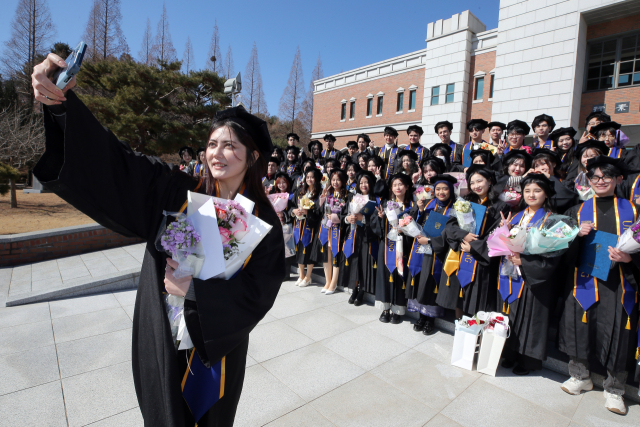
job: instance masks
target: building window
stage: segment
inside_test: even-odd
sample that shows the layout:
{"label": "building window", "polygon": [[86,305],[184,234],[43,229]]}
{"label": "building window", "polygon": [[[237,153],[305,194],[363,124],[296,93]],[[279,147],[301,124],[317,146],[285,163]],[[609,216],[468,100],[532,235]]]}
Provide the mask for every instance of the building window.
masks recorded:
{"label": "building window", "polygon": [[377,115],[382,115],[383,109],[383,96],[379,96],[377,100]]}
{"label": "building window", "polygon": [[640,34],[635,34],[588,44],[587,72],[585,90],[587,91],[608,89],[640,84]]}
{"label": "building window", "polygon": [[350,104],[350,119],[354,119],[355,115],[355,101],[351,101]]}
{"label": "building window", "polygon": [[439,101],[439,91],[440,87],[438,86],[434,87],[432,87],[431,92],[431,105],[438,105]]}
{"label": "building window", "polygon": [[446,89],[446,96],[445,103],[450,103],[454,102],[454,98],[455,84],[447,84]]}
{"label": "building window", "polygon": [[416,96],[416,90],[412,90],[408,93],[410,94],[409,101],[409,110],[415,110]]}
{"label": "building window", "polygon": [[493,98],[494,88],[495,79],[495,75],[491,75],[490,86],[490,98]]}
{"label": "building window", "polygon": [[485,77],[479,77],[481,78],[476,78],[475,91],[475,96],[474,100],[482,100],[483,98],[484,78]]}
{"label": "building window", "polygon": [[372,114],[373,103],[373,99],[372,98],[368,98],[370,99],[367,99],[367,107],[366,114],[367,116],[371,116]]}
{"label": "building window", "polygon": [[346,116],[346,103],[343,103],[341,106],[341,120],[345,120]]}
{"label": "building window", "polygon": [[397,112],[402,112],[403,110],[403,105],[404,93],[398,93],[397,100]]}

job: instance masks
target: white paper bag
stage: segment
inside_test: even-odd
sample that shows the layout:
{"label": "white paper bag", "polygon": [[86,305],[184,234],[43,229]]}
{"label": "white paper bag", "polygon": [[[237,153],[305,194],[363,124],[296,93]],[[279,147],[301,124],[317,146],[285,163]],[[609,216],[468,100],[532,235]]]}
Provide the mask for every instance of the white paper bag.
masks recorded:
{"label": "white paper bag", "polygon": [[477,367],[477,371],[495,377],[496,372],[507,337],[508,329],[508,317],[502,314],[493,312],[488,316],[489,320],[494,319],[499,316],[503,318],[503,324],[496,323],[493,330],[487,328],[483,331],[478,358]]}
{"label": "white paper bag", "polygon": [[[482,326],[476,325],[466,328],[458,325],[457,320],[456,322],[454,340],[451,360],[451,364],[471,371],[475,370],[475,362],[477,351],[479,336],[482,330]],[[462,320],[471,320],[471,317],[463,316]]]}

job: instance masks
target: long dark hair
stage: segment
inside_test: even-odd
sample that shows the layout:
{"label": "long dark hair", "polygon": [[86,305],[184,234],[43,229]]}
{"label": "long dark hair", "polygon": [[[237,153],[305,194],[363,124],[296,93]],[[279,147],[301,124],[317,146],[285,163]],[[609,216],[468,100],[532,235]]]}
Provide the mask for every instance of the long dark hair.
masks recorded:
{"label": "long dark hair", "polygon": [[487,196],[488,200],[492,203],[498,200],[498,194],[494,190],[495,180],[495,176],[492,171],[485,167],[480,167],[467,170],[466,176],[467,182],[469,186],[469,193],[463,198],[473,203],[481,204],[480,197],[476,193],[471,190],[470,183],[471,179],[473,175],[478,174],[482,176],[489,181],[490,185],[489,190]]}
{"label": "long dark hair", "polygon": [[573,142],[572,145],[567,152],[563,153],[558,147],[558,153],[560,156],[562,163],[559,169],[559,176],[564,179],[567,175],[570,167],[576,158],[575,151],[575,140],[572,139]]}
{"label": "long dark hair", "polygon": [[[208,135],[207,148],[212,134],[217,130],[223,127],[227,127],[232,134],[236,136],[238,140],[246,149],[246,170],[243,182],[245,190],[252,200],[257,203],[259,202],[266,205],[273,210],[273,208],[266,195],[262,183],[262,177],[266,175],[267,167],[267,163],[264,156],[259,150],[253,139],[247,131],[240,124],[228,119],[213,122]],[[205,190],[208,195],[213,195],[215,191],[215,185],[217,180],[213,178],[207,161],[206,165],[207,171],[204,178]],[[258,156],[254,155],[258,152]]]}
{"label": "long dark hair", "polygon": [[369,184],[369,188],[367,196],[369,197],[369,200],[375,200],[374,188],[376,181],[375,177],[372,172],[362,170],[358,174],[355,181],[356,185],[355,189],[357,194],[362,194],[360,187],[360,183],[362,178],[366,178]]}
{"label": "long dark hair", "polygon": [[[322,190],[321,187],[322,174],[318,169],[314,168],[313,169],[309,168],[303,175],[302,187],[301,185],[300,190],[299,196],[302,196],[307,193],[311,191],[312,197],[316,197],[319,196]],[[311,173],[314,175],[315,181],[312,189],[310,189],[306,181],[307,175]]]}
{"label": "long dark hair", "polygon": [[413,186],[410,177],[408,180],[404,180],[402,176],[398,176],[401,174],[397,174],[389,180],[388,186],[389,190],[389,196],[387,200],[393,200],[395,195],[393,193],[393,185],[394,181],[400,179],[407,188],[404,197],[403,203],[405,207],[409,207],[413,199]]}
{"label": "long dark hair", "polygon": [[[334,176],[337,175],[340,180],[342,184],[342,186],[339,192],[341,198],[345,199],[347,194],[347,190],[346,186],[348,181],[348,178],[344,170],[340,169],[333,169],[331,172],[331,176],[329,177],[329,181],[327,185],[331,186],[331,182]],[[333,189],[331,195],[335,192]]]}

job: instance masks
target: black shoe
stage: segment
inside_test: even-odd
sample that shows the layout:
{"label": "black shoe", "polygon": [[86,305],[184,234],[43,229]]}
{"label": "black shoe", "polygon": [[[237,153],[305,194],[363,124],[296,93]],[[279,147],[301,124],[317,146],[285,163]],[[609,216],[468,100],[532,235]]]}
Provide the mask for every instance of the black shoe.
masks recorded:
{"label": "black shoe", "polygon": [[531,372],[527,369],[526,369],[518,364],[518,365],[515,366],[512,371],[515,375],[519,375],[522,376],[527,375]]}
{"label": "black shoe", "polygon": [[510,369],[514,367],[515,366],[515,362],[511,360],[507,359],[504,359],[501,364],[501,367],[508,369]]}
{"label": "black shoe", "polygon": [[364,292],[365,291],[361,288],[360,288],[357,294],[356,298],[354,302],[354,306],[359,306],[363,304]]}
{"label": "black shoe", "polygon": [[428,317],[426,322],[422,331],[424,335],[431,335],[435,333],[434,322],[433,318]]}
{"label": "black shoe", "polygon": [[413,330],[418,332],[422,330],[424,328],[425,324],[427,321],[427,317],[422,315],[420,315],[418,321],[414,324],[413,329]]}
{"label": "black shoe", "polygon": [[383,311],[379,319],[381,322],[385,323],[389,323],[390,321],[390,315],[389,311]]}
{"label": "black shoe", "polygon": [[349,304],[354,304],[355,301],[358,294],[358,287],[356,287],[352,292],[350,297],[348,301]]}
{"label": "black shoe", "polygon": [[402,321],[402,316],[397,314],[393,313],[390,318],[390,323],[395,324],[400,324]]}

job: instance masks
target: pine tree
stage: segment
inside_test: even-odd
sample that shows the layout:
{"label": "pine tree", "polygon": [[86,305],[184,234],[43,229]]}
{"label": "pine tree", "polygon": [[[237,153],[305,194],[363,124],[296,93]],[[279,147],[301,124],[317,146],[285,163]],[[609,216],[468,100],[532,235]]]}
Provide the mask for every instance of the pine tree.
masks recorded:
{"label": "pine tree", "polygon": [[225,58],[224,64],[224,68],[223,73],[226,79],[229,79],[233,77],[234,73],[235,66],[234,65],[233,56],[231,48],[230,44]]}
{"label": "pine tree", "polygon": [[309,90],[302,104],[301,115],[300,119],[304,126],[305,126],[310,134],[312,130],[313,113],[314,101],[313,97],[314,87],[314,82],[324,77],[322,63],[320,55],[319,54],[316,65],[313,70],[311,78]]}
{"label": "pine tree", "polygon": [[192,44],[189,36],[185,46],[185,51],[183,56],[182,67],[185,74],[189,75],[190,71],[192,71],[195,67],[195,59]]}
{"label": "pine tree", "polygon": [[279,111],[280,119],[287,122],[290,122],[291,132],[293,132],[295,127],[295,122],[299,119],[302,103],[305,97],[304,83],[301,59],[301,54],[298,46],[293,61],[287,85],[280,100]]}
{"label": "pine tree", "polygon": [[170,63],[177,60],[177,54],[173,45],[169,29],[168,17],[165,4],[163,2],[163,11],[158,24],[156,36],[152,50],[154,58],[161,63]]}
{"label": "pine tree", "polygon": [[143,38],[141,49],[138,55],[140,62],[146,65],[152,65],[154,62],[152,51],[154,42],[151,27],[151,22],[149,18],[147,18],[147,23]]}
{"label": "pine tree", "polygon": [[261,93],[262,89],[262,80],[256,43],[254,42],[250,56],[243,78],[243,100],[248,108],[249,112],[266,114],[266,103],[264,100],[264,93]]}
{"label": "pine tree", "polygon": [[221,74],[222,68],[222,60],[223,60],[220,48],[220,44],[219,31],[216,20],[215,22],[207,61],[206,66],[207,69],[219,74]]}
{"label": "pine tree", "polygon": [[120,25],[122,18],[120,0],[94,0],[83,38],[88,45],[86,57],[91,60],[103,60],[109,58],[116,58],[129,53],[129,48]]}

